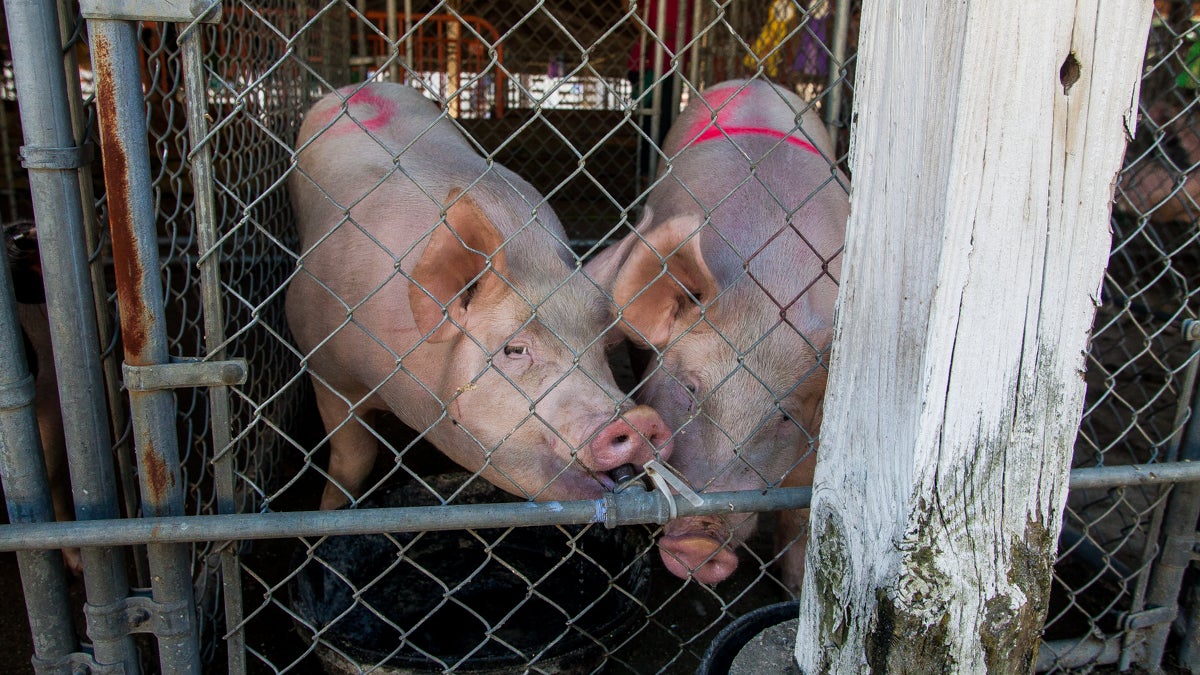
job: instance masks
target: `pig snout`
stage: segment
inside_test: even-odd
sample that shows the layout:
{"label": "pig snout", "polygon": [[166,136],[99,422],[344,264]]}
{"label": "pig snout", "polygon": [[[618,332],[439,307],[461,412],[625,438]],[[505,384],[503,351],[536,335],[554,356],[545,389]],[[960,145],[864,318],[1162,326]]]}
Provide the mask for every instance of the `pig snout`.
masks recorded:
{"label": "pig snout", "polygon": [[715,584],[728,578],[735,570],[738,564],[738,558],[726,545],[724,539],[708,532],[704,529],[698,530],[687,526],[688,518],[674,523],[683,525],[684,529],[677,533],[665,533],[659,540],[660,557],[669,572],[680,578],[686,579],[690,577],[704,584]]}
{"label": "pig snout", "polygon": [[673,445],[669,428],[658,413],[650,406],[640,405],[626,412],[602,428],[588,445],[592,470],[607,473],[612,472],[616,476],[629,471],[626,465],[632,465],[640,469],[643,464],[657,457],[664,460],[670,456]]}

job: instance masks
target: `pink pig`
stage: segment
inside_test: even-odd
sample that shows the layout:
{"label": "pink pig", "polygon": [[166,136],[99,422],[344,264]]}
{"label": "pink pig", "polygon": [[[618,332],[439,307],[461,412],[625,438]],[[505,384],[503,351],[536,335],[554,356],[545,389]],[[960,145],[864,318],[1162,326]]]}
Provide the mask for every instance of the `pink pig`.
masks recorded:
{"label": "pink pig", "polygon": [[[628,337],[655,350],[638,400],[654,406],[676,432],[671,466],[697,491],[756,490],[778,486],[810,485],[820,424],[848,204],[846,177],[830,165],[834,150],[818,117],[800,98],[764,81],[733,81],[715,85],[689,104],[666,138],[664,152],[668,158],[648,199],[646,212],[636,231],[588,264],[589,274],[610,288]],[[667,524],[658,546],[666,567],[678,576],[712,584],[728,578],[739,562],[734,549],[752,533],[757,519],[748,513],[680,518]],[[785,582],[795,590],[801,584],[808,512],[783,512],[776,534]]]}
{"label": "pink pig", "polygon": [[297,134],[297,165],[288,183],[300,234],[300,261],[286,296],[288,321],[314,383],[319,413],[330,436],[331,456],[321,509],[330,509],[361,495],[377,454],[377,440],[368,426],[377,411],[389,410],[459,464],[514,495],[541,500],[599,498],[614,482],[608,471],[671,454],[670,431],[652,407],[634,406],[616,386],[604,352],[615,339],[607,296],[580,271],[561,225],[541,195],[520,177],[479,154],[437,106],[410,86],[377,83],[341,89],[314,104]]}

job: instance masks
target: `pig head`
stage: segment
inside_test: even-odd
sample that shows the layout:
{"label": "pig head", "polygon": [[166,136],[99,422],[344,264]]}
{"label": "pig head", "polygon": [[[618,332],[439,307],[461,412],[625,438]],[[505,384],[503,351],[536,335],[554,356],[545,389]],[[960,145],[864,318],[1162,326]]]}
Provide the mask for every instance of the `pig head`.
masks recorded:
{"label": "pig head", "polygon": [[561,225],[541,195],[517,175],[480,156],[436,105],[410,86],[376,83],[338,90],[316,103],[306,116],[297,140],[297,166],[288,183],[300,236],[299,265],[286,293],[287,319],[314,385],[319,412],[329,436],[331,454],[321,508],[328,509],[361,496],[379,446],[370,425],[377,411],[390,411],[460,465],[517,496],[546,500],[597,498],[614,485],[608,471],[670,454],[669,430],[654,409],[635,405],[616,386],[604,351],[620,334],[607,328],[612,324],[607,296],[580,271]]}
{"label": "pig head", "polygon": [[[697,491],[749,490],[811,484],[822,410],[845,223],[848,214],[847,181],[831,164],[832,147],[819,120],[801,99],[765,82],[739,81],[716,85],[687,107],[666,138],[664,151],[669,158],[648,198],[645,214],[635,231],[588,263],[589,274],[611,290],[622,328],[633,341],[653,351],[637,399],[656,408],[676,433],[671,466]],[[713,584],[727,578],[737,566],[736,548],[755,529],[752,513],[681,518],[666,524],[659,546],[664,565],[675,575]],[[802,575],[807,513],[786,513],[776,531],[785,582],[798,589]]]}

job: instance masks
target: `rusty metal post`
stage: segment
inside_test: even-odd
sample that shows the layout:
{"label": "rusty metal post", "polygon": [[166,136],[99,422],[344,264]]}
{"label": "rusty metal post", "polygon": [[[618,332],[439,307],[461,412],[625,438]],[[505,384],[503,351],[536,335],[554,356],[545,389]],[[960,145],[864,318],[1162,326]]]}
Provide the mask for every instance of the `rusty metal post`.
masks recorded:
{"label": "rusty metal post", "polygon": [[[23,159],[28,170],[37,224],[51,332],[77,520],[115,519],[119,514],[110,435],[99,356],[96,318],[84,241],[78,170],[84,156],[75,143],[67,99],[56,3],[39,0],[4,0],[24,134]],[[107,547],[88,547],[81,550],[89,615],[88,630],[96,665],[123,669],[127,674],[139,672],[138,652],[124,625],[124,604],[129,592],[123,550]]]}
{"label": "rusty metal post", "polygon": [[[95,77],[98,118],[126,369],[160,366],[170,364],[151,177],[136,22],[88,17]],[[179,516],[184,514],[184,490],[175,425],[176,404],[172,390],[130,386],[127,381],[144,516]],[[158,639],[162,672],[199,673],[200,663],[189,547],[185,545],[149,544],[148,555],[152,582],[151,629]]]}
{"label": "rusty metal post", "polygon": [[[122,398],[116,330],[109,303],[105,277],[105,264],[102,252],[102,226],[97,208],[90,208],[96,203],[91,162],[79,168],[81,200],[83,206],[83,225],[85,249],[90,261],[93,297],[97,318],[98,345],[101,351],[101,366],[106,387],[111,428],[118,440],[127,425],[127,412]],[[82,41],[83,25],[75,13],[73,0],[58,0],[60,31],[64,47],[63,60],[68,81],[79,76],[79,66],[75,50],[75,40]],[[126,514],[136,513],[138,508],[135,468],[129,443],[118,441],[115,451],[116,467],[122,504]],[[73,84],[66,91],[77,146],[84,147],[90,144],[86,110],[80,87]],[[144,587],[150,585],[144,551],[131,553],[136,568],[136,585]]]}

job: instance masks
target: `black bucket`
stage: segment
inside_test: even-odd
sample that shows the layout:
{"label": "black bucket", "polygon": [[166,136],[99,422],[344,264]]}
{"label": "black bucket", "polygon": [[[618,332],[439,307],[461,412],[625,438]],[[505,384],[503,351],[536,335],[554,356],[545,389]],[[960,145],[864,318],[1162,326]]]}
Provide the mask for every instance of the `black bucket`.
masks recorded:
{"label": "black bucket", "polygon": [[[799,601],[795,600],[765,606],[739,617],[719,632],[707,649],[696,675],[725,675],[731,672],[735,661],[749,643],[778,625],[797,620],[799,612]],[[781,644],[761,650],[746,664],[745,671],[783,675],[799,672],[794,660],[795,630],[793,626]]]}
{"label": "black bucket", "polygon": [[[330,672],[357,672],[377,665],[380,673],[441,672],[452,667],[462,673],[510,673],[531,664],[555,673],[592,673],[603,661],[605,651],[646,621],[637,599],[646,596],[651,568],[644,553],[654,545],[649,528],[639,526],[611,529],[595,526],[509,528],[403,534],[329,537],[309,557],[300,550],[295,565],[301,569],[291,584],[291,597],[301,635],[310,642],[315,629],[322,631],[316,651]],[[429,505],[431,494],[421,485],[405,485],[381,492],[362,505],[380,507]],[[513,500],[489,485],[471,485],[453,503],[487,503]],[[451,494],[456,476],[425,479],[442,494]]]}

